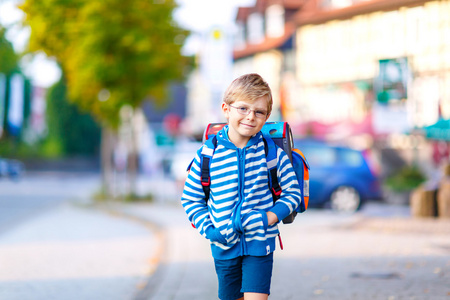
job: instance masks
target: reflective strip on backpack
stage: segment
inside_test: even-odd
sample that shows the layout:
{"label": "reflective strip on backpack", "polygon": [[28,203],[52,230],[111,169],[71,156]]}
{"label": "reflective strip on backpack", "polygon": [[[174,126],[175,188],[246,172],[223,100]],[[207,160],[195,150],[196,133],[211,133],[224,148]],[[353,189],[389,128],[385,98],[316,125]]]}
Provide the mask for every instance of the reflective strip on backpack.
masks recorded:
{"label": "reflective strip on backpack", "polygon": [[[309,198],[309,169],[306,160],[303,155],[302,156],[304,159],[304,176],[303,181],[304,179],[303,187],[303,191],[304,197],[308,197],[308,200],[305,201],[305,207],[307,207]],[[301,154],[303,154],[302,152]]]}
{"label": "reflective strip on backpack", "polygon": [[271,169],[277,166],[277,159],[273,159],[269,161],[267,161],[267,168],[270,169]]}
{"label": "reflective strip on backpack", "polygon": [[304,197],[309,197],[309,180],[304,180],[303,185],[303,193]]}
{"label": "reflective strip on backpack", "polygon": [[208,148],[205,144],[202,149],[202,150],[201,154],[207,156],[212,157],[213,153],[214,153],[214,149]]}

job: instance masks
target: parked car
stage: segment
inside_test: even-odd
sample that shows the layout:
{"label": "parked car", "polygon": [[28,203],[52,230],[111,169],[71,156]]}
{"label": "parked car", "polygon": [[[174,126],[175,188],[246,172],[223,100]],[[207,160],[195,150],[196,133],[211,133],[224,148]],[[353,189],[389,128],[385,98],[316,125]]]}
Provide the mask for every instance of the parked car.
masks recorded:
{"label": "parked car", "polygon": [[296,140],[294,143],[295,147],[300,149],[306,157],[310,165],[310,192],[309,207],[330,207],[334,210],[342,212],[356,212],[366,200],[382,199],[382,193],[379,179],[370,163],[366,152],[364,152],[341,146],[333,146],[321,141],[311,140]]}
{"label": "parked car", "polygon": [[25,169],[24,165],[21,161],[13,159],[0,158],[0,178],[6,178],[17,179],[21,177]]}

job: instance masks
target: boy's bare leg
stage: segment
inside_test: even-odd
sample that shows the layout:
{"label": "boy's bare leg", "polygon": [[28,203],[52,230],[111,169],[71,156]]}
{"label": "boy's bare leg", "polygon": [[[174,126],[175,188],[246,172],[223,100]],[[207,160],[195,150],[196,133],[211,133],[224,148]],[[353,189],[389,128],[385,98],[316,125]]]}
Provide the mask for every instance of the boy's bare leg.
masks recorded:
{"label": "boy's bare leg", "polygon": [[256,293],[244,293],[244,298],[242,299],[249,300],[267,300],[268,298],[268,294]]}

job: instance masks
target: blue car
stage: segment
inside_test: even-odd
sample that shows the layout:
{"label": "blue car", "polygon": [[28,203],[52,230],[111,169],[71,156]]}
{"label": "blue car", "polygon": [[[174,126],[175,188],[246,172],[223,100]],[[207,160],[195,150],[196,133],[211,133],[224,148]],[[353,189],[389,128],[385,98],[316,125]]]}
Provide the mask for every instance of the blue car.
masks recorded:
{"label": "blue car", "polygon": [[309,207],[330,207],[334,210],[342,212],[356,212],[366,200],[381,199],[382,195],[379,180],[374,171],[370,168],[369,163],[363,152],[346,147],[338,146],[333,146],[323,142],[312,140],[295,140],[294,145],[304,153],[310,165],[310,192]]}

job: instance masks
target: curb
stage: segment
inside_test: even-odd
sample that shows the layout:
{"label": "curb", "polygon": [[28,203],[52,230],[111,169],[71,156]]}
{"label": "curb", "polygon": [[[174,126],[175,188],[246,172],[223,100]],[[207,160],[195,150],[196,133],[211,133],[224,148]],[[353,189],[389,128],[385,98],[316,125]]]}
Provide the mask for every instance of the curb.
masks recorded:
{"label": "curb", "polygon": [[149,295],[155,286],[159,284],[158,278],[162,278],[165,271],[165,265],[161,263],[164,259],[166,251],[163,250],[167,248],[167,238],[164,232],[164,228],[149,220],[126,212],[122,209],[115,207],[109,204],[94,204],[93,207],[113,216],[123,218],[141,224],[154,234],[157,246],[155,245],[156,249],[153,255],[148,260],[148,270],[146,271],[147,275],[139,281],[136,286],[137,290],[135,294],[131,299],[136,300],[145,300],[149,298]]}

